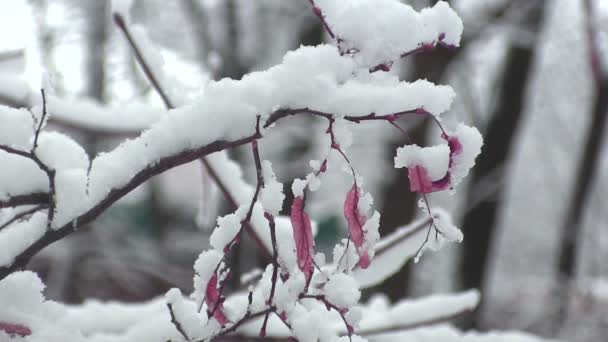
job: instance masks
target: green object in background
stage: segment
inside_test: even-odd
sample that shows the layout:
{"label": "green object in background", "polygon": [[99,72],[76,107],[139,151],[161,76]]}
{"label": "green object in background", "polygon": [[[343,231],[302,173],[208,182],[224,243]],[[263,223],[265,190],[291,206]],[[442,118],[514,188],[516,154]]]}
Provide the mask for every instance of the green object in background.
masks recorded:
{"label": "green object in background", "polygon": [[340,234],[342,222],[340,218],[336,216],[329,216],[319,222],[317,235],[315,237],[315,244],[317,251],[331,252],[336,242],[341,238]]}

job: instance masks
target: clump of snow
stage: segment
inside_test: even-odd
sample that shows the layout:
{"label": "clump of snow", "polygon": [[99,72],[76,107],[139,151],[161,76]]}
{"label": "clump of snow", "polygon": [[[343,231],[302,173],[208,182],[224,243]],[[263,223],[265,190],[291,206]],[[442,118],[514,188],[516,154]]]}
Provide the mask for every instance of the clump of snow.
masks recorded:
{"label": "clump of snow", "polygon": [[142,102],[132,101],[124,103],[109,105],[103,105],[89,99],[65,99],[52,96],[47,96],[47,111],[54,119],[60,123],[86,128],[103,132],[109,132],[118,133],[123,132],[127,133],[138,132],[148,128],[166,114],[166,110],[154,107]]}
{"label": "clump of snow", "polygon": [[358,285],[354,278],[344,273],[338,273],[331,276],[329,280],[325,285],[323,289],[323,293],[328,301],[340,308],[348,308],[358,303],[361,294],[359,290]]}
{"label": "clump of snow", "polygon": [[223,258],[223,253],[216,250],[208,250],[202,252],[197,259],[194,265],[195,274],[194,279],[194,291],[192,295],[193,299],[200,306],[204,298],[208,283],[214,275],[214,271]]}
{"label": "clump of snow", "polygon": [[33,161],[21,156],[0,151],[0,165],[2,165],[2,172],[0,172],[0,200],[6,200],[12,196],[23,195],[40,192],[48,192],[49,186],[48,177],[42,171]]}
{"label": "clump of snow", "polygon": [[76,142],[71,138],[66,135],[56,132],[41,132],[39,136],[38,146],[35,152],[37,157],[48,167],[54,170],[75,169],[82,169],[86,170],[89,166],[89,159],[84,149]]}
{"label": "clump of snow", "polygon": [[47,225],[47,214],[40,212],[33,215],[27,220],[15,223],[0,230],[0,254],[0,266],[8,266],[12,264],[15,258],[35,242],[43,236],[46,231]]}
{"label": "clump of snow", "polygon": [[[85,340],[76,327],[60,320],[65,314],[65,308],[51,301],[46,301],[43,295],[44,285],[40,279],[35,273],[28,271],[14,272],[0,282],[0,301],[2,305],[0,312],[0,341],[31,341],[35,342],[52,341],[71,341],[80,342]],[[12,335],[11,330],[18,333]],[[18,335],[27,335],[22,337]]]}
{"label": "clump of snow", "polygon": [[16,109],[2,105],[0,105],[0,145],[4,145],[16,149],[24,151],[29,151],[31,148],[33,140],[32,139],[35,129],[33,116],[25,109]]}
{"label": "clump of snow", "polygon": [[174,288],[168,291],[165,296],[166,303],[170,305],[176,320],[189,338],[192,339],[204,339],[209,337],[211,332],[205,328],[208,320],[205,312],[199,314],[194,302],[184,299],[180,290]]}
{"label": "clump of snow", "polygon": [[434,46],[439,43],[450,46],[458,46],[463,29],[463,24],[459,17],[449,6],[446,2],[440,1],[433,7],[424,9],[419,13],[407,5],[399,1],[391,0],[363,0],[346,2],[338,0],[315,0],[317,4],[335,35],[340,39],[340,43],[345,51],[356,51],[355,58],[361,65],[372,67],[382,64],[386,64],[399,59],[401,55],[426,45]]}
{"label": "clump of snow", "polygon": [[[415,262],[417,263],[425,250],[429,249],[435,252],[439,251],[447,242],[455,242],[460,243],[463,239],[463,235],[460,229],[457,228],[453,223],[450,215],[441,208],[431,208],[432,225],[431,226],[431,233],[427,242],[423,244],[415,258]],[[419,200],[419,205],[425,212],[428,211],[426,204],[423,200]]]}
{"label": "clump of snow", "polygon": [[282,208],[285,196],[283,193],[283,184],[277,181],[277,179],[273,171],[271,162],[266,160],[262,162],[262,169],[264,182],[264,186],[261,191],[260,196],[260,200],[265,211],[268,212],[274,216],[278,215]]}
{"label": "clump of snow", "polygon": [[312,312],[307,310],[300,306],[297,306],[291,316],[293,318],[291,323],[292,327],[292,331],[294,335],[299,341],[306,342],[314,342],[318,341],[319,337],[319,330],[322,323],[319,316],[315,315],[314,311]]}
{"label": "clump of snow", "polygon": [[228,247],[240,230],[241,228],[241,221],[244,217],[240,215],[244,210],[241,209],[236,212],[217,219],[217,226],[214,230],[210,238],[210,243],[213,248],[219,251],[221,251]]}
{"label": "clump of snow", "polygon": [[352,132],[349,127],[352,123],[340,118],[339,118],[334,121],[333,126],[333,131],[336,142],[343,151],[351,146],[353,142],[353,136]]}
{"label": "clump of snow", "polygon": [[451,134],[450,139],[457,139],[459,145],[459,153],[454,153],[450,167],[450,187],[453,188],[461,182],[468,174],[470,170],[475,164],[475,160],[481,152],[481,148],[483,144],[483,139],[477,128],[467,126],[461,123],[459,124],[454,133]]}
{"label": "clump of snow", "polygon": [[337,270],[341,272],[347,272],[353,269],[357,265],[359,261],[359,256],[356,248],[353,243],[348,243],[348,239],[343,239],[340,244],[335,244],[333,251],[333,261],[336,266]]}
{"label": "clump of snow", "polygon": [[396,168],[410,167],[421,166],[425,168],[431,181],[439,180],[445,176],[449,166],[449,158],[450,150],[448,145],[443,144],[429,147],[422,147],[415,145],[406,145],[397,149],[397,153],[394,160],[394,164]]}
{"label": "clump of snow", "polygon": [[79,169],[67,169],[57,171],[54,178],[55,188],[54,198],[55,210],[51,227],[56,229],[62,227],[79,216],[83,212],[90,208],[90,203],[87,194],[87,185],[88,177],[85,169]]}

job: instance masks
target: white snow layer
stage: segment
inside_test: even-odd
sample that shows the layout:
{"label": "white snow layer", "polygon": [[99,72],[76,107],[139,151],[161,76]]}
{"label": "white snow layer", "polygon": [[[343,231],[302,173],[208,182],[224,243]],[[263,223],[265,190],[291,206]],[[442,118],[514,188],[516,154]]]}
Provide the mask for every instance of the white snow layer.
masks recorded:
{"label": "white snow layer", "polygon": [[359,52],[354,56],[360,64],[368,67],[372,67],[398,60],[402,54],[415,50],[425,44],[435,44],[440,40],[447,45],[458,46],[463,29],[462,21],[446,2],[440,1],[434,7],[424,9],[419,13],[406,4],[392,0],[361,0],[351,1],[315,0],[317,5],[323,13],[328,23],[338,38],[342,40],[346,50],[355,49]]}
{"label": "white snow layer", "polygon": [[444,177],[448,169],[449,163],[449,157],[450,151],[448,145],[444,144],[427,147],[422,147],[415,145],[406,145],[397,149],[397,153],[394,160],[395,167],[397,168],[421,166],[425,168],[428,173],[430,180],[435,181]]}
{"label": "white snow layer", "polygon": [[20,150],[27,150],[31,149],[32,143],[32,139],[35,129],[33,116],[25,109],[16,109],[2,105],[0,105],[0,144]]}

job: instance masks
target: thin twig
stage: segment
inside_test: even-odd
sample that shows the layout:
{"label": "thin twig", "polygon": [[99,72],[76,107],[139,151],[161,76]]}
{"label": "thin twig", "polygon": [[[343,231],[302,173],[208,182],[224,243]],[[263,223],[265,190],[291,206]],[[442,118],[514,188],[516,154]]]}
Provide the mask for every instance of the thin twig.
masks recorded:
{"label": "thin twig", "polygon": [[35,135],[33,145],[32,153],[35,153],[34,152],[38,146],[38,143],[39,135],[42,129],[45,120],[47,115],[47,113],[46,98],[44,89],[41,89],[42,103],[42,113],[41,118],[38,124],[38,126],[35,132]]}
{"label": "thin twig", "polygon": [[174,106],[168,95],[164,91],[160,84],[160,83],[152,71],[149,65],[146,61],[140,49],[135,41],[132,36],[127,26],[123,17],[118,13],[114,13],[113,16],[114,21],[123,33],[128,41],[134,53],[138,63],[142,68],[144,73],[154,88],[161,98],[163,102],[167,108],[174,108]]}
{"label": "thin twig", "polygon": [[24,219],[25,217],[45,208],[46,208],[46,205],[39,205],[32,208],[23,211],[17,214],[12,218],[6,222],[1,225],[0,226],[0,230],[1,230],[7,227],[17,221]]}
{"label": "thin twig", "polygon": [[174,312],[172,304],[168,303],[167,302],[167,306],[170,313],[171,318],[171,322],[186,341],[189,341],[190,339],[180,323],[177,319]]}

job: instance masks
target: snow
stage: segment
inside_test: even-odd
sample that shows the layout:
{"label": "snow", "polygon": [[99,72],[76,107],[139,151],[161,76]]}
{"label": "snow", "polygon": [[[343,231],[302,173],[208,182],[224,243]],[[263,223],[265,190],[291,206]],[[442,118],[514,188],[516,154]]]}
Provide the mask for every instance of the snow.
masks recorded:
{"label": "snow", "polygon": [[450,185],[452,189],[457,185],[468,175],[469,171],[475,164],[475,159],[481,152],[481,148],[483,144],[483,138],[476,128],[467,126],[461,123],[457,127],[454,133],[450,136],[457,139],[461,147],[460,152],[454,155],[450,169]]}
{"label": "snow", "polygon": [[47,214],[38,212],[27,220],[17,222],[0,230],[0,246],[3,246],[0,250],[0,266],[8,266],[12,264],[14,260],[14,258],[24,251],[35,242],[43,236],[46,231],[47,225]]}
{"label": "snow", "polygon": [[177,321],[184,330],[187,336],[192,339],[202,339],[207,338],[211,335],[212,331],[206,330],[207,316],[206,312],[199,313],[194,303],[184,299],[181,293],[178,289],[170,289],[165,296],[167,304],[171,306]]}
{"label": "snow", "polygon": [[434,7],[424,9],[419,13],[407,5],[395,0],[360,0],[347,2],[334,0],[315,0],[333,31],[342,42],[345,51],[355,49],[359,52],[354,56],[360,65],[372,67],[398,60],[402,54],[419,48],[423,44],[431,44],[435,45],[443,35],[441,42],[447,45],[458,46],[463,28],[463,24],[459,17],[449,6],[446,2],[440,1]]}
{"label": "snow", "polygon": [[38,146],[35,151],[36,156],[48,167],[53,170],[78,169],[86,170],[89,166],[89,158],[85,151],[76,141],[64,134],[56,132],[49,132],[45,131],[40,133],[38,142]]}
{"label": "snow", "polygon": [[[373,261],[367,269],[357,268],[353,274],[361,288],[368,288],[379,284],[392,275],[400,270],[407,261],[414,257],[417,251],[424,241],[427,233],[428,224],[426,219],[422,219],[414,222],[410,225],[401,227],[397,229],[391,234],[380,239],[376,244],[375,248],[376,254]],[[343,254],[339,251],[338,255]]]}
{"label": "snow", "polygon": [[55,187],[54,202],[55,200],[55,211],[51,227],[55,229],[59,228],[70,222],[82,212],[87,210],[90,206],[86,192],[87,177],[86,169],[67,169],[56,172],[54,181]]}
{"label": "snow", "polygon": [[[451,88],[422,81],[412,83],[400,82],[395,76],[382,75],[351,78],[359,69],[349,57],[341,56],[334,47],[322,45],[317,47],[303,47],[286,55],[282,64],[263,72],[250,73],[240,81],[227,79],[208,83],[199,99],[188,105],[169,111],[137,138],[126,141],[110,152],[101,154],[94,159],[90,169],[87,192],[89,198],[80,197],[81,202],[91,204],[69,210],[73,219],[85,213],[87,208],[95,205],[104,199],[110,191],[124,187],[137,174],[157,163],[160,159],[169,157],[185,150],[194,150],[218,140],[243,138],[253,134],[257,115],[265,117],[279,107],[305,108],[309,107],[339,116],[350,115],[366,115],[372,112],[388,113],[423,107],[437,115],[448,109],[453,96]],[[65,136],[55,133],[41,134],[40,149],[37,153],[44,162],[56,169],[89,167],[86,155],[78,145]],[[254,226],[262,226],[255,221],[264,220],[261,216],[253,219]],[[292,79],[301,79],[295,84]]]}
{"label": "snow", "polygon": [[300,179],[294,179],[293,183],[292,184],[292,192],[295,198],[296,197],[303,197],[305,188],[307,187],[308,183],[306,180]]}
{"label": "snow", "polygon": [[353,137],[352,132],[349,126],[354,124],[343,119],[335,119],[333,126],[333,131],[336,142],[340,147],[341,150],[344,151],[352,145],[353,141]]}
{"label": "snow", "polygon": [[97,334],[121,334],[138,325],[143,321],[153,321],[159,318],[166,320],[167,326],[169,323],[169,312],[167,311],[165,299],[161,297],[146,302],[138,303],[127,303],[112,301],[102,301],[91,299],[86,300],[84,303],[75,305],[65,305],[66,311],[61,320],[61,321],[76,327],[86,336],[91,336]]}
{"label": "snow", "polygon": [[157,108],[145,103],[136,101],[131,101],[124,103],[115,103],[111,105],[102,105],[92,100],[86,99],[69,99],[59,98],[55,96],[48,96],[47,101],[47,109],[53,120],[65,125],[72,126],[81,127],[103,132],[122,133],[137,133],[148,128],[153,123],[157,121],[166,114],[166,110]]}
{"label": "snow", "polygon": [[5,341],[31,341],[35,342],[52,341],[72,341],[79,342],[84,340],[79,332],[75,329],[59,322],[65,312],[64,308],[53,302],[46,301],[42,293],[45,286],[35,273],[27,271],[13,273],[0,282],[0,301],[2,305],[0,312],[0,322],[20,325],[28,329],[32,334],[24,338],[17,337],[12,338],[0,330],[0,340]]}
{"label": "snow", "polygon": [[435,181],[443,178],[448,170],[449,162],[449,157],[450,151],[448,146],[444,144],[428,147],[422,147],[415,145],[406,145],[397,149],[397,153],[394,162],[396,168],[422,166],[426,169],[431,180]]}
{"label": "snow", "polygon": [[446,341],[455,342],[550,342],[550,340],[541,339],[529,334],[518,332],[490,332],[486,333],[472,332],[463,333],[455,328],[447,325],[443,325],[421,329],[410,330],[403,332],[391,333],[375,336],[368,341],[373,342],[398,342],[402,341],[415,342],[442,342]]}
{"label": "snow", "polygon": [[33,161],[20,156],[0,151],[0,165],[2,165],[2,172],[0,172],[0,200],[7,200],[12,196],[43,192],[48,192],[48,178]]}
{"label": "snow", "polygon": [[447,317],[464,312],[475,310],[480,300],[480,294],[475,289],[461,293],[453,294],[434,295],[430,297],[418,299],[401,301],[390,307],[379,307],[375,310],[369,310],[369,314],[364,316],[360,324],[360,332],[377,330],[389,327],[404,326],[414,325],[420,322],[429,321],[442,317]]}
{"label": "snow", "polygon": [[[497,221],[487,268],[488,272],[484,290],[486,301],[483,310],[484,324],[511,329],[529,328],[539,331],[553,332],[554,328],[550,322],[557,301],[553,291],[562,286],[557,265],[565,215],[571,206],[572,190],[576,187],[577,166],[582,162],[583,152],[586,147],[586,136],[591,123],[591,115],[579,113],[591,113],[595,94],[589,62],[586,28],[586,20],[583,3],[564,0],[557,0],[547,4],[543,25],[539,38],[518,131],[515,136],[508,167],[503,178],[507,186],[502,201],[503,205],[497,216]],[[568,13],[568,21],[563,20],[563,13]],[[525,298],[536,298],[532,302]],[[527,216],[521,213],[534,213]]]}
{"label": "snow", "polygon": [[[346,340],[345,333],[351,326],[365,337],[353,336],[354,342],[366,341],[365,329],[389,328],[393,325],[417,325],[442,320],[472,310],[480,302],[477,292],[437,296],[418,301],[408,301],[384,308],[357,305],[363,288],[384,280],[405,263],[424,242],[427,224],[398,232],[378,241],[377,261],[363,274],[359,255],[372,256],[379,237],[380,214],[375,211],[368,217],[373,200],[370,194],[359,193],[364,180],[353,171],[355,182],[345,204],[347,221],[358,222],[351,231],[351,244],[345,238],[334,249],[333,264],[325,265],[325,255],[313,249],[315,225],[305,211],[305,189],[313,192],[321,187],[320,162],[310,163],[315,170],[291,185],[296,197],[290,218],[279,216],[285,197],[282,183],[278,181],[269,161],[262,162],[264,183],[258,203],[250,203],[255,189],[244,181],[241,169],[223,152],[204,155],[234,141],[254,142],[264,137],[276,127],[264,125],[273,113],[285,108],[323,112],[334,126],[335,141],[343,151],[358,142],[352,130],[357,116],[388,115],[423,110],[438,118],[449,109],[455,95],[452,89],[423,80],[408,83],[389,73],[369,73],[369,68],[399,59],[403,53],[436,45],[458,46],[463,23],[444,1],[418,13],[396,0],[318,0],[318,6],[339,37],[338,46],[326,45],[300,48],[286,54],[281,63],[264,71],[250,73],[240,80],[226,79],[205,83],[199,96],[186,104],[186,96],[165,72],[165,58],[138,27],[131,30],[153,71],[177,108],[165,111],[143,104],[113,108],[93,103],[48,97],[49,114],[60,124],[139,135],[90,160],[83,148],[68,136],[54,132],[42,132],[36,154],[56,175],[51,187],[42,181],[47,177],[32,161],[24,158],[12,165],[28,162],[35,171],[33,187],[30,179],[16,181],[19,187],[6,186],[24,172],[20,169],[0,178],[0,194],[10,196],[13,190],[55,189],[53,221],[49,223],[44,212],[0,230],[0,258],[0,265],[11,265],[15,257],[47,232],[47,227],[58,229],[74,226],[95,207],[105,208],[109,194],[119,194],[142,181],[148,170],[165,169],[162,161],[171,165],[204,157],[238,210],[219,219],[210,239],[211,249],[202,252],[194,264],[193,293],[187,298],[177,289],[170,290],[164,298],[138,307],[99,303],[68,307],[43,299],[41,282],[31,273],[16,273],[0,282],[0,299],[11,291],[2,292],[2,285],[24,290],[17,297],[31,296],[36,303],[23,305],[15,298],[17,315],[7,317],[8,323],[26,323],[34,332],[34,340],[104,341],[163,340],[181,339],[176,324],[185,330],[186,339],[212,339],[245,316],[276,305],[291,331],[273,314],[266,329],[269,336],[292,334],[302,342]],[[228,294],[221,291],[230,271],[224,261],[252,204],[251,227],[268,253],[272,251],[269,223],[264,213],[275,215],[280,277],[273,283],[274,264],[267,265],[258,283],[249,286],[251,306],[244,291]],[[458,180],[466,175],[481,147],[481,137],[471,129],[459,127],[454,136],[467,151],[452,158],[447,144],[426,148],[408,145],[399,150],[394,164],[399,167],[424,166],[435,181],[452,171]],[[0,122],[19,127],[0,141],[27,148],[31,141],[34,120],[28,112],[0,111]],[[462,241],[462,235],[442,210],[429,208],[434,231],[425,248],[438,249],[445,241]],[[334,170],[345,169],[350,181],[350,171],[339,152],[326,146],[323,154]],[[262,316],[239,327],[241,334],[258,335]],[[171,306],[176,323],[172,325],[165,303]],[[42,303],[52,314],[36,312]],[[213,306],[218,310],[208,316],[206,311]],[[15,285],[13,276],[26,278]],[[110,312],[109,307],[116,316],[103,320]],[[312,264],[313,256],[319,268],[318,273]],[[345,177],[343,172],[334,172],[334,176]],[[1,153],[9,162],[15,158]]]}
{"label": "snow", "polygon": [[[2,97],[9,100],[19,104],[22,103],[27,103],[31,92],[29,85],[22,78],[11,75],[6,75],[8,74],[4,73],[0,76],[0,94],[2,94]],[[26,23],[20,23],[22,24],[29,25]]]}
{"label": "snow", "polygon": [[338,273],[331,276],[323,288],[323,293],[328,301],[340,308],[347,308],[357,304],[360,298],[361,294],[359,290],[358,285],[354,278],[343,273]]}
{"label": "snow", "polygon": [[217,266],[223,258],[223,253],[216,250],[209,250],[201,252],[194,265],[195,274],[194,279],[194,290],[192,297],[200,306],[204,298],[208,283],[212,277]]}
{"label": "snow", "polygon": [[300,341],[305,342],[314,342],[319,340],[319,331],[321,323],[319,317],[314,312],[310,312],[298,307],[299,310],[292,315],[296,318],[291,323],[294,336]]}
{"label": "snow", "polygon": [[24,151],[29,151],[32,146],[32,138],[35,130],[34,125],[34,120],[32,114],[25,109],[16,109],[2,105],[0,105],[0,144],[5,146]]}
{"label": "snow", "polygon": [[217,226],[214,230],[210,238],[210,243],[213,248],[219,251],[221,251],[228,246],[239,232],[241,228],[241,222],[244,218],[244,214],[245,208],[241,207],[242,208],[235,213],[226,215],[226,216],[218,218],[217,222]]}
{"label": "snow", "polygon": [[272,164],[266,160],[262,162],[262,169],[264,182],[264,186],[261,191],[260,196],[260,200],[265,211],[274,216],[278,215],[282,208],[285,196],[283,193],[283,184],[277,181],[276,177],[272,169]]}

